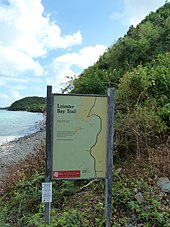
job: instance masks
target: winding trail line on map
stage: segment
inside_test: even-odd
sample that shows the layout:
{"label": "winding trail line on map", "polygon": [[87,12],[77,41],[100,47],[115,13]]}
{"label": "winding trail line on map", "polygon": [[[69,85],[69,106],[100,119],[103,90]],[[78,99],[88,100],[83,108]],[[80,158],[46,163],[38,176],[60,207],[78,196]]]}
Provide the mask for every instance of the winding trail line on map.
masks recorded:
{"label": "winding trail line on map", "polygon": [[90,150],[90,154],[91,156],[94,160],[94,167],[95,177],[97,177],[96,164],[96,158],[92,155],[92,151],[93,147],[97,144],[99,134],[101,133],[102,129],[102,120],[100,116],[96,114],[94,114],[90,115],[90,114],[96,103],[96,101],[97,97],[96,96],[93,104],[88,114],[87,115],[88,119],[89,118],[92,116],[97,116],[100,120],[100,129],[96,136],[96,140],[93,146],[91,146]]}

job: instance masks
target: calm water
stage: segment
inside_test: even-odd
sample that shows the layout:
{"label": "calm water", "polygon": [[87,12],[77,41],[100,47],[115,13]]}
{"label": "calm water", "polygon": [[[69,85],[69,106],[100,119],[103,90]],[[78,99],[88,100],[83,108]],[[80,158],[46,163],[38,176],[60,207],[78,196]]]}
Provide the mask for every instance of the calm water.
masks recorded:
{"label": "calm water", "polygon": [[24,111],[12,111],[0,110],[0,145],[5,142],[7,142],[23,136],[28,135],[35,132],[39,130],[39,124],[43,119],[43,114],[26,112]]}

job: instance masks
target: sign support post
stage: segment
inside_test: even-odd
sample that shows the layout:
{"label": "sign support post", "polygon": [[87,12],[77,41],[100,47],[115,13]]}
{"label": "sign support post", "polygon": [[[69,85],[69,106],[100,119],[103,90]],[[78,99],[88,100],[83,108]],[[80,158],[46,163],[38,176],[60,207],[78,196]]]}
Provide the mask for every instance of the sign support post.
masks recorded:
{"label": "sign support post", "polygon": [[111,227],[111,216],[112,210],[111,206],[112,200],[112,181],[113,163],[113,152],[114,134],[114,94],[114,90],[115,89],[111,88],[109,89],[108,90],[108,108],[107,127],[107,136],[106,161],[106,174],[105,197],[105,211],[106,223],[106,227]]}
{"label": "sign support post", "polygon": [[[52,154],[51,150],[52,142],[52,129],[51,131],[52,125],[52,86],[47,86],[47,99],[46,101],[47,105],[46,110],[47,114],[46,119],[46,163],[45,161],[46,165],[45,182],[48,183],[52,182],[51,181],[52,171]],[[44,218],[45,224],[50,224],[50,217],[51,203],[49,202],[45,202],[45,213]]]}

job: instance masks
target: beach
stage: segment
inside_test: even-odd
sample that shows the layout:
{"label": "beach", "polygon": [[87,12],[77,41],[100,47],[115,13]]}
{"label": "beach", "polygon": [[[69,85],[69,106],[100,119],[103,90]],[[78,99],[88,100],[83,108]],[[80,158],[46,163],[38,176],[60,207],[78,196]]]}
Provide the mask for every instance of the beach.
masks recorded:
{"label": "beach", "polygon": [[27,136],[22,137],[12,141],[5,143],[0,146],[0,193],[3,187],[4,179],[7,177],[10,166],[16,165],[21,161],[25,159],[29,155],[36,153],[36,147],[38,147],[41,142],[45,140],[45,129],[43,129],[39,131],[34,133]]}

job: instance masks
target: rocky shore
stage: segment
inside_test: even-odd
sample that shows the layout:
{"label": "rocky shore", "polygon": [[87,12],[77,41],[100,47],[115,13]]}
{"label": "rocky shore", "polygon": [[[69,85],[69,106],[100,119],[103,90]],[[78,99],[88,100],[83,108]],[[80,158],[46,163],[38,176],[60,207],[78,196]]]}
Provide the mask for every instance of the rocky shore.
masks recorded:
{"label": "rocky shore", "polygon": [[35,153],[36,149],[41,142],[45,140],[45,129],[42,129],[42,130],[27,136],[23,137],[20,138],[1,145],[0,148],[0,190],[3,186],[3,182],[7,175],[9,167],[13,165],[17,165],[20,161],[24,160],[28,155]]}

